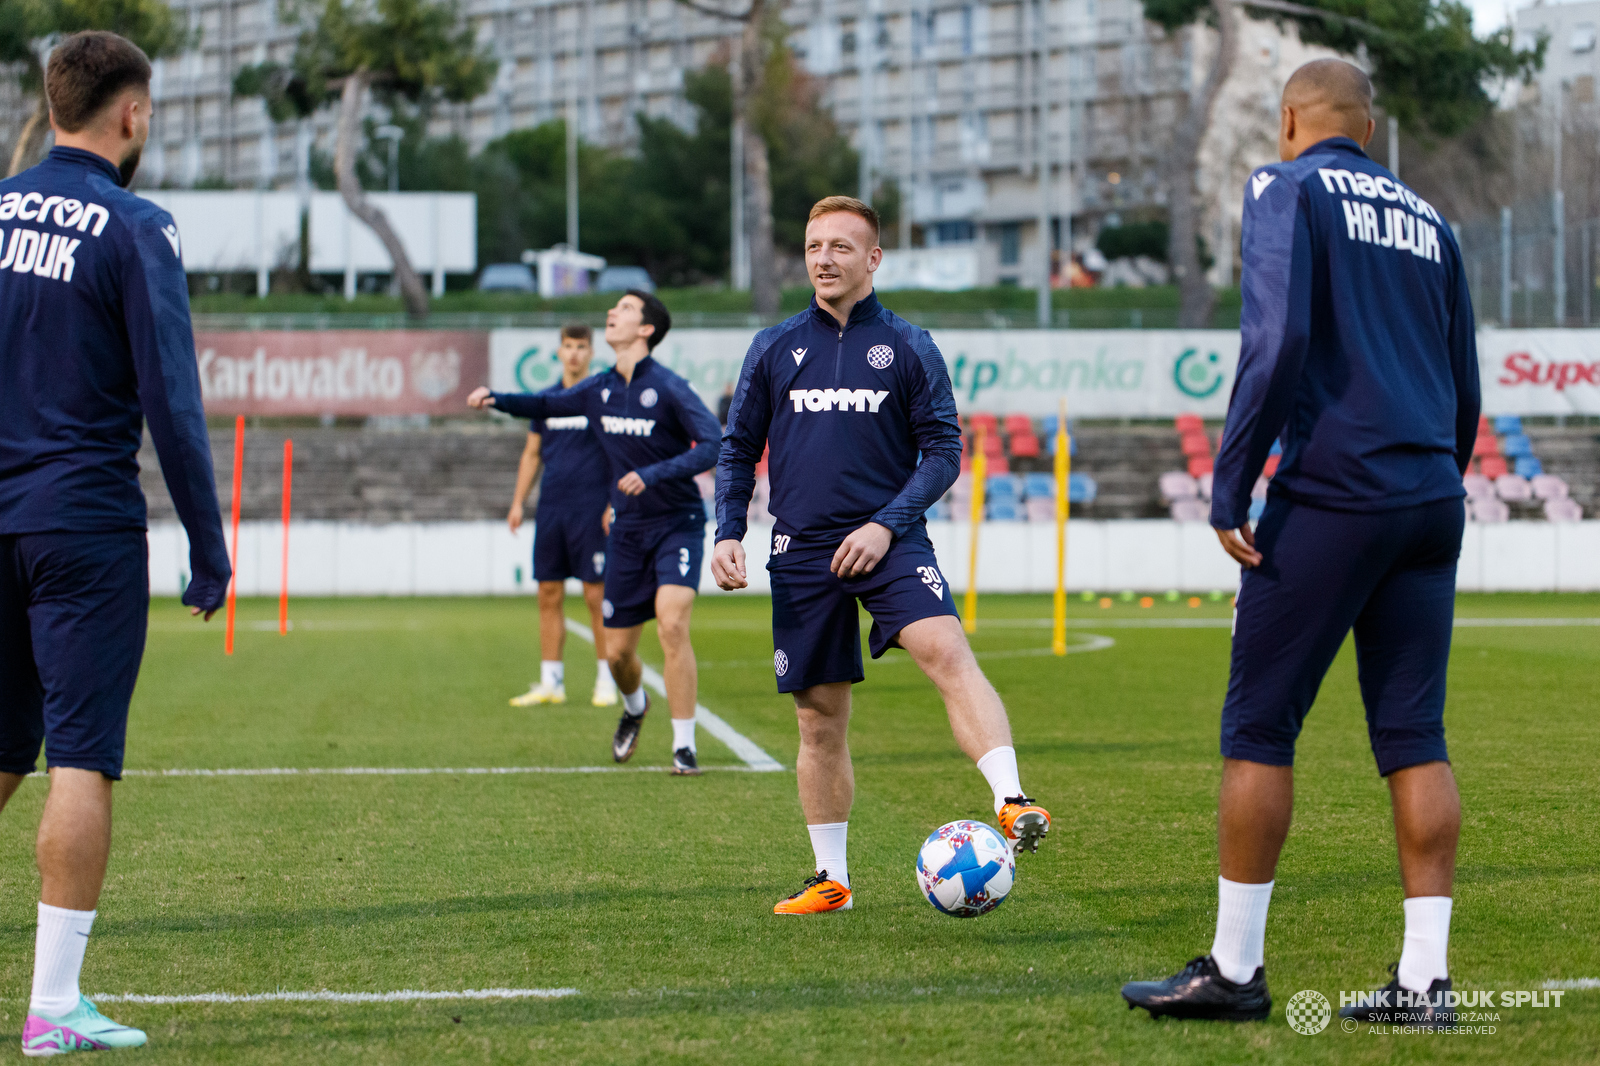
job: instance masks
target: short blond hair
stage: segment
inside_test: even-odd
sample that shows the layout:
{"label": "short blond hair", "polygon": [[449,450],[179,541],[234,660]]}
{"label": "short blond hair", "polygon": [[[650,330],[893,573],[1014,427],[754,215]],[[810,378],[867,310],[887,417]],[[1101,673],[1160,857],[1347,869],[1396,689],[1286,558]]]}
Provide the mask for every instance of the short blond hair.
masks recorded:
{"label": "short blond hair", "polygon": [[872,237],[874,245],[878,244],[880,233],[880,222],[878,214],[870,205],[854,197],[838,195],[820,199],[811,209],[808,218],[808,222],[826,214],[841,212],[852,213],[866,221],[872,230]]}

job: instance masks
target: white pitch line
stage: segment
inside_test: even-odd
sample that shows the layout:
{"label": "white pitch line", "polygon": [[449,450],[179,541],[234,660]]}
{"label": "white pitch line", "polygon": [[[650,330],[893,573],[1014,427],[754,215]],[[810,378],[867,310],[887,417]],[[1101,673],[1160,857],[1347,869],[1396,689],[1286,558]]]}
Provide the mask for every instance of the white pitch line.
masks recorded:
{"label": "white pitch line", "polygon": [[1575,979],[1552,980],[1544,982],[1542,988],[1547,989],[1562,989],[1577,990],[1600,989],[1600,978],[1577,978]]}
{"label": "white pitch line", "polygon": [[[781,771],[785,768],[751,740],[737,731],[726,721],[703,705],[696,703],[695,717],[708,733],[719,740],[744,762],[749,770],[760,772]],[[647,664],[642,664],[642,682],[665,699],[666,695],[665,682],[661,675]],[[590,627],[569,618],[565,622],[568,631],[593,644],[595,635]]]}
{"label": "white pitch line", "polygon": [[[334,767],[294,768],[222,768],[124,769],[123,776],[154,777],[237,777],[470,775],[572,774],[645,773],[668,772],[671,766],[580,766],[576,767],[475,767],[453,768],[418,767]],[[759,772],[765,768],[748,766],[704,766],[706,771]]]}
{"label": "white pitch line", "polygon": [[554,999],[580,995],[577,988],[492,988],[442,992],[410,990],[376,993],[335,992],[326,990],[311,992],[286,991],[250,994],[208,993],[188,995],[100,994],[87,997],[97,1003],[171,1004],[207,1003],[224,1004],[270,1002],[386,1003],[437,1000]]}
{"label": "white pitch line", "polygon": [[[1211,629],[1232,628],[1232,618],[1173,618],[1121,619],[1109,618],[1105,619],[1068,619],[1068,628],[1181,629]],[[1584,617],[1556,618],[1510,618],[1462,617],[1454,619],[1454,627],[1461,628],[1585,627],[1600,626],[1600,618]],[[1037,618],[1033,619],[995,619],[978,621],[980,631],[986,628],[1048,628],[1053,624],[1050,619]]]}

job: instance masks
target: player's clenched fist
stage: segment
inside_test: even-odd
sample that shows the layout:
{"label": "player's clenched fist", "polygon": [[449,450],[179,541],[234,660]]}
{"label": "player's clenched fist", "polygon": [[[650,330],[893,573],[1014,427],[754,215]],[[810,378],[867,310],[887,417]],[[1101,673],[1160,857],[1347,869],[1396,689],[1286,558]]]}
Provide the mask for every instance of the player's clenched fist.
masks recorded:
{"label": "player's clenched fist", "polygon": [[725,591],[732,591],[748,587],[746,567],[746,554],[740,541],[726,538],[715,545],[711,564],[712,574],[719,588]]}
{"label": "player's clenched fist", "polygon": [[480,386],[472,391],[467,398],[466,402],[469,407],[475,409],[484,409],[494,406],[491,391],[487,386]]}

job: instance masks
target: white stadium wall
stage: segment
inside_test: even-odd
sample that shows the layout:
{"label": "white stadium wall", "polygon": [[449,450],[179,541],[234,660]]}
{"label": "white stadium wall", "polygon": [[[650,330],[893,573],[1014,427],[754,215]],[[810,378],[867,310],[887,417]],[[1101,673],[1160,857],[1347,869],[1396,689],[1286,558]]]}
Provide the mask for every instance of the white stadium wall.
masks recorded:
{"label": "white stadium wall", "polygon": [[[535,591],[530,572],[532,524],[514,536],[498,521],[374,525],[307,521],[290,526],[290,596],[516,595]],[[1069,526],[1068,585],[1072,591],[1232,590],[1237,584],[1238,568],[1223,554],[1209,526],[1165,520],[1084,521]],[[1600,520],[1571,524],[1528,522],[1467,526],[1458,578],[1461,591],[1600,591]],[[1045,524],[990,522],[980,529],[979,589],[986,592],[1049,592],[1055,584],[1054,528]],[[276,595],[280,584],[281,526],[274,522],[244,522],[239,529],[239,595]],[[177,523],[156,523],[149,531],[151,592],[156,595],[176,596],[188,567],[186,536]],[[952,589],[966,591],[970,525],[935,521],[928,528]],[[746,538],[752,593],[768,593],[766,561],[771,528],[755,525]],[[708,528],[701,591],[717,592],[708,572],[712,536]]]}

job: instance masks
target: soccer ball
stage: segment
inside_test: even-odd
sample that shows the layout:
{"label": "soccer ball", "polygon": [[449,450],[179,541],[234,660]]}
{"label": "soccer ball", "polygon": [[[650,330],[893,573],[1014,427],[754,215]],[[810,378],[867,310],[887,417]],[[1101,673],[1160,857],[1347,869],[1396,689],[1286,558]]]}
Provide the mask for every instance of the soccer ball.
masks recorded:
{"label": "soccer ball", "polygon": [[947,915],[965,918],[979,916],[995,909],[1006,897],[1014,884],[1015,862],[1008,844],[996,830],[981,822],[959,820],[945,824],[930,834],[920,849],[916,864],[916,873],[919,889],[934,908]]}

